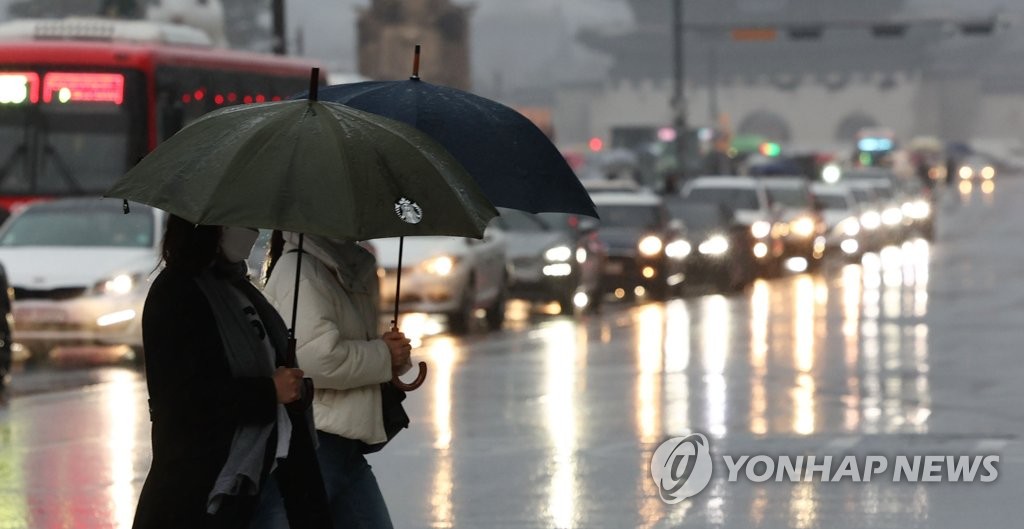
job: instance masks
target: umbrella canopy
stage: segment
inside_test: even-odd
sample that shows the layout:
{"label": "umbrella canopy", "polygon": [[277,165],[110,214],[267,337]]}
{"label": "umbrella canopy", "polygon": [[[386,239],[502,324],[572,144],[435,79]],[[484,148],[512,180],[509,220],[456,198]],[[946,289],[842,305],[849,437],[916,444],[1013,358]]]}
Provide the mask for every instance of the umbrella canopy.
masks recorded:
{"label": "umbrella canopy", "polygon": [[141,202],[165,210],[194,223],[276,229],[354,240],[411,235],[449,235],[481,238],[489,220],[498,214],[460,164],[436,142],[418,130],[386,118],[328,102],[301,100],[230,107],[206,114],[162,144],[112,186],[105,195]]}
{"label": "umbrella canopy", "polygon": [[406,81],[374,81],[330,86],[319,89],[320,100],[340,103],[409,124],[426,133],[445,147],[473,176],[486,196],[494,205],[532,212],[562,212],[598,217],[590,197],[560,152],[542,131],[527,118],[513,109],[492,100],[453,88],[427,83],[415,77]]}

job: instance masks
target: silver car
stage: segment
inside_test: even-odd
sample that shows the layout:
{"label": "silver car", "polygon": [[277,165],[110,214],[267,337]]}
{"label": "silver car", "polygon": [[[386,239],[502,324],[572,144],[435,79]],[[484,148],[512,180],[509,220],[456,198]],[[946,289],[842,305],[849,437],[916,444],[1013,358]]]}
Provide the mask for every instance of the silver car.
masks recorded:
{"label": "silver car", "polygon": [[[454,237],[429,236],[425,237],[405,237],[403,250],[401,288],[399,306],[401,312],[416,312],[446,315],[451,332],[462,334],[471,330],[478,309],[485,309],[488,326],[494,330],[503,325],[508,289],[504,235],[500,230],[488,227],[482,240]],[[395,299],[399,249],[399,238],[369,240],[383,269],[380,287],[382,310],[391,312]]]}
{"label": "silver car", "polygon": [[14,294],[13,308],[15,340],[34,355],[89,353],[138,359],[142,347],[141,317],[150,277],[158,266],[160,237],[165,214],[144,205],[132,205],[130,214],[123,214],[119,203],[91,198],[76,198],[34,203],[13,214],[0,229],[0,261],[5,265]]}

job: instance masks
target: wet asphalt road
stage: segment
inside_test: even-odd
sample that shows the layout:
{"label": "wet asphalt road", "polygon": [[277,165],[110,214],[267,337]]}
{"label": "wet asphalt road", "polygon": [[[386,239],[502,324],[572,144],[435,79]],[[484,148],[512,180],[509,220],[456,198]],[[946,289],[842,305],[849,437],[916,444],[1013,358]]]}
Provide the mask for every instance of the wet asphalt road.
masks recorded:
{"label": "wet asphalt road", "polygon": [[[830,264],[823,273],[760,281],[744,293],[728,297],[709,295],[656,304],[610,306],[603,314],[579,319],[514,315],[506,331],[461,339],[435,333],[434,322],[410,317],[402,324],[407,333],[427,333],[416,353],[432,367],[426,384],[405,402],[414,424],[381,453],[370,457],[398,528],[457,527],[619,528],[638,527],[905,528],[1020,527],[1024,489],[1024,273],[1020,226],[1024,225],[1024,181],[1008,177],[987,188],[952,190],[939,205],[939,238],[932,246],[920,240],[870,256],[860,265]],[[8,404],[0,410],[0,529],[129,527],[150,457],[144,381],[129,367],[60,368],[43,366],[16,373]],[[706,490],[674,506],[662,503],[650,474],[650,458],[662,440],[692,432],[707,434],[717,466],[722,455],[1000,455],[998,479],[992,483],[801,482],[730,483],[720,465]]]}

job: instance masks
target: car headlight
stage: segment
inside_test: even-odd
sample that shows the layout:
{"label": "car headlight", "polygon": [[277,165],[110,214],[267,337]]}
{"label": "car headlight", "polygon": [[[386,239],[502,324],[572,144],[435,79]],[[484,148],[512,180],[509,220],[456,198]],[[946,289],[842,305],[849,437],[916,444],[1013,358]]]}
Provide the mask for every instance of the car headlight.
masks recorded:
{"label": "car headlight", "polygon": [[424,261],[421,266],[429,274],[440,276],[448,276],[453,270],[456,263],[456,259],[450,256],[442,255]]}
{"label": "car headlight", "polygon": [[677,240],[668,244],[665,248],[665,252],[668,257],[674,259],[683,259],[691,253],[692,249],[690,243],[684,240]]}
{"label": "car headlight", "polygon": [[658,255],[661,251],[663,247],[663,242],[658,236],[650,235],[645,237],[639,242],[638,247],[641,254],[650,257]]}
{"label": "car headlight", "polygon": [[974,173],[973,169],[968,166],[963,166],[959,169],[958,173],[961,179],[969,179],[973,177]]}
{"label": "car headlight", "polygon": [[557,246],[549,249],[545,252],[545,259],[554,262],[564,262],[569,260],[572,256],[572,250],[566,246]]}
{"label": "car headlight", "polygon": [[888,226],[893,226],[901,223],[903,217],[902,213],[900,209],[895,207],[891,207],[884,210],[881,216],[882,223]]}
{"label": "car headlight", "polygon": [[729,247],[729,243],[725,237],[720,235],[714,235],[705,240],[698,246],[698,250],[701,254],[710,255],[721,255],[728,251]]}
{"label": "car headlight", "polygon": [[904,203],[901,207],[901,211],[904,217],[918,220],[927,218],[931,214],[929,202],[923,200],[917,200]]}
{"label": "car headlight", "polygon": [[793,233],[800,237],[808,237],[814,233],[815,229],[815,224],[814,220],[808,217],[800,217],[790,222],[790,228]]}
{"label": "car headlight", "polygon": [[992,179],[995,175],[995,169],[990,166],[985,166],[981,171],[982,178],[987,179]]}
{"label": "car headlight", "polygon": [[754,222],[751,226],[751,234],[756,238],[765,238],[770,234],[772,226],[769,222],[761,220]]}
{"label": "car headlight", "polygon": [[869,230],[873,230],[878,228],[881,224],[881,217],[877,211],[867,211],[861,215],[860,221],[863,228]]}
{"label": "car headlight", "polygon": [[142,279],[140,274],[133,275],[125,274],[119,274],[113,278],[97,283],[94,289],[97,294],[114,295],[125,295],[133,291],[137,284]]}
{"label": "car headlight", "polygon": [[860,231],[860,223],[856,217],[848,217],[840,222],[838,225],[839,232],[847,236],[856,236]]}

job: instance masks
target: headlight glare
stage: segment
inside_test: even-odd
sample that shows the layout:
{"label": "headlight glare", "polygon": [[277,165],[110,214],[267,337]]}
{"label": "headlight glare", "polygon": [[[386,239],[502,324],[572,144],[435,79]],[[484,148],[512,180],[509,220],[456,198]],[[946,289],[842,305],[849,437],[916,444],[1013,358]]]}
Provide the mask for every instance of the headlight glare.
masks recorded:
{"label": "headlight glare", "polygon": [[762,238],[766,237],[770,234],[772,226],[769,222],[761,220],[759,221],[755,221],[751,226],[751,234],[756,238]]}
{"label": "headlight glare", "polygon": [[455,260],[449,256],[439,256],[430,259],[424,262],[423,265],[424,270],[433,275],[442,276],[448,276],[454,270]]}
{"label": "headlight glare", "polygon": [[813,234],[815,230],[815,224],[814,220],[808,217],[800,217],[790,222],[790,228],[793,233],[801,237],[807,237]]}
{"label": "headlight glare", "polygon": [[725,237],[720,235],[714,235],[705,240],[699,245],[698,249],[701,254],[710,255],[721,255],[728,251],[729,247],[729,243]]}
{"label": "headlight glare", "polygon": [[557,246],[549,249],[545,252],[545,259],[549,261],[560,262],[568,261],[572,256],[572,250],[566,246]]}
{"label": "headlight glare", "polygon": [[124,295],[129,293],[135,288],[136,278],[127,274],[120,274],[110,279],[102,282],[97,285],[96,291],[101,294],[120,295]]}
{"label": "headlight glare", "polygon": [[690,243],[684,240],[677,240],[668,244],[665,249],[665,253],[669,258],[678,259],[683,259],[691,253],[692,249]]}
{"label": "headlight glare", "polygon": [[663,242],[658,236],[650,235],[643,238],[639,243],[638,248],[641,254],[649,257],[654,256],[660,253],[663,247]]}

